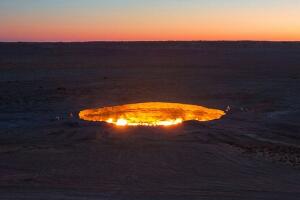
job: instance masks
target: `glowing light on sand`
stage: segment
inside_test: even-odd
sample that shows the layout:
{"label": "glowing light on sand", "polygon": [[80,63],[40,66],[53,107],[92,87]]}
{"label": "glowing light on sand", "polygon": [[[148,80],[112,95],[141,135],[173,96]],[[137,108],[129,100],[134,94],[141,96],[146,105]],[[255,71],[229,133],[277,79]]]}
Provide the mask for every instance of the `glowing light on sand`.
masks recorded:
{"label": "glowing light on sand", "polygon": [[101,121],[105,122],[119,126],[169,126],[179,124],[185,121],[195,120],[198,121],[208,121],[218,119],[225,115],[225,112],[221,110],[207,108],[202,106],[193,105],[176,103],[152,102],[145,103],[129,104],[124,105],[84,110],[79,113],[79,117],[84,120],[91,121]]}

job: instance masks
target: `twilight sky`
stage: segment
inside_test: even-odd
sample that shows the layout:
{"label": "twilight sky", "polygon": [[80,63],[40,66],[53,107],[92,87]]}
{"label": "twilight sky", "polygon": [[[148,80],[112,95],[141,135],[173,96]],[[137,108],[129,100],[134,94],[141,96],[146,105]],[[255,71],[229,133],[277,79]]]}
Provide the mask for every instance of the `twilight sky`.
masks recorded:
{"label": "twilight sky", "polygon": [[0,41],[84,41],[107,40],[296,40],[300,41],[300,0],[0,0]]}

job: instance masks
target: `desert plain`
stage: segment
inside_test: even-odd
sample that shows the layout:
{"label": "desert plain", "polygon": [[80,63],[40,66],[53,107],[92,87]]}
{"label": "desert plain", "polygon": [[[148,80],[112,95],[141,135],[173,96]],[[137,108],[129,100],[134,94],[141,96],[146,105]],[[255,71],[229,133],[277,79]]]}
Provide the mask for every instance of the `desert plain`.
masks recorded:
{"label": "desert plain", "polygon": [[[70,200],[93,199],[224,199],[300,199],[300,42],[175,42],[97,42],[75,43],[0,43],[0,199],[59,199]],[[187,121],[180,125],[168,127],[117,127],[106,123],[82,121],[78,117],[78,113],[84,109],[143,102],[173,102],[199,105],[226,111],[226,115],[218,120],[206,122]]]}

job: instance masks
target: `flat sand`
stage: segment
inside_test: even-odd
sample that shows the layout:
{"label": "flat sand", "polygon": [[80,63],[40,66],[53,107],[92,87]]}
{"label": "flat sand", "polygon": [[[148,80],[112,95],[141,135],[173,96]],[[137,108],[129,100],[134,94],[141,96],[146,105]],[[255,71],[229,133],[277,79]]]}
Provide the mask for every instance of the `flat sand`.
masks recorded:
{"label": "flat sand", "polygon": [[[300,199],[300,43],[244,42],[184,42],[92,43],[0,43],[0,199],[63,199],[70,200],[93,199],[227,199]],[[174,102],[200,105],[211,108],[228,109],[226,116],[219,120],[208,122],[186,122],[179,126],[164,128],[143,127],[119,128],[103,123],[84,122],[78,118],[78,112],[84,109],[150,101]]]}

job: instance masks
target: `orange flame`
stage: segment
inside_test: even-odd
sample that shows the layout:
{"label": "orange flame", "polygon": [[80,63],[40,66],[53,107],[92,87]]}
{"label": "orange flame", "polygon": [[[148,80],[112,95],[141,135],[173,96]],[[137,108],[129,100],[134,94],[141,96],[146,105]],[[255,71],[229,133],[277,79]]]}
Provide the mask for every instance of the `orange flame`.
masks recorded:
{"label": "orange flame", "polygon": [[201,106],[185,104],[175,103],[153,102],[149,102],[147,103],[127,104],[125,105],[84,110],[79,113],[79,117],[84,120],[91,121],[101,121],[117,125],[118,126],[169,126],[179,124],[185,121],[193,120],[200,121],[208,121],[218,119],[225,115],[225,112],[221,110],[213,109],[206,108]]}

